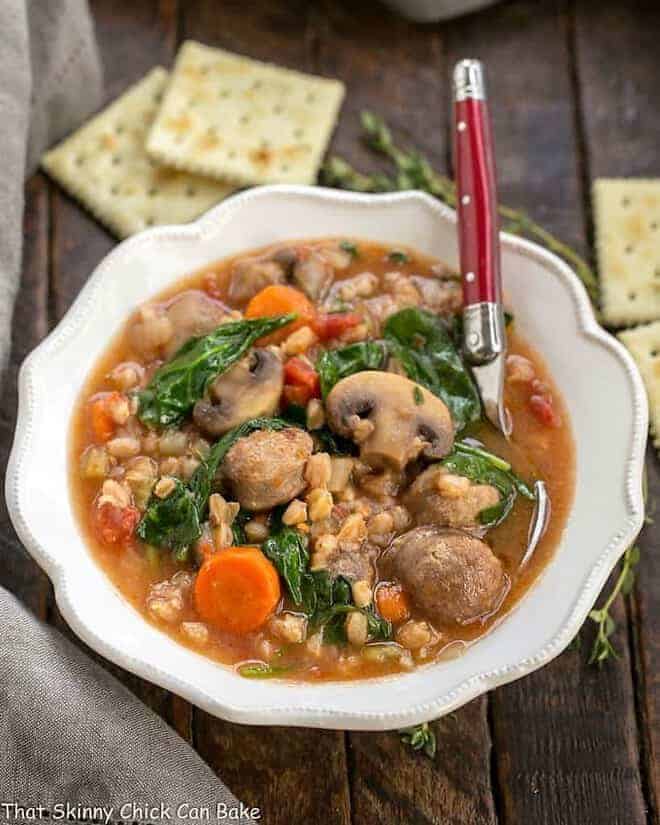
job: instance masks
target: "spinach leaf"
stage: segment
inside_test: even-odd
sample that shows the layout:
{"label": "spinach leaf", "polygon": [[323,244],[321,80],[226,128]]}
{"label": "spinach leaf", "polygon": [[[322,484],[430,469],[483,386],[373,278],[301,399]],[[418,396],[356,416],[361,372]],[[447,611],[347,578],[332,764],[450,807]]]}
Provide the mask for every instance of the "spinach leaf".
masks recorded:
{"label": "spinach leaf", "polygon": [[153,495],[146,510],[136,529],[136,533],[142,541],[150,545],[174,551],[179,551],[193,543],[201,534],[200,516],[194,498],[184,483],[176,478],[174,490],[163,500]]}
{"label": "spinach leaf", "polygon": [[480,512],[479,517],[481,524],[491,527],[501,523],[509,513],[518,494],[533,501],[535,497],[533,490],[512,471],[510,464],[499,457],[480,448],[460,441],[455,444],[453,451],[441,462],[450,472],[469,478],[472,482],[493,485],[500,494],[500,501],[495,505]]}
{"label": "spinach leaf", "polygon": [[333,386],[342,379],[360,371],[381,369],[384,365],[387,354],[387,350],[382,342],[366,340],[336,349],[323,351],[316,362],[316,367],[320,380],[322,397],[326,398]]}
{"label": "spinach leaf", "polygon": [[231,525],[233,540],[233,544],[237,546],[245,545],[247,543],[247,539],[244,527],[247,522],[251,519],[252,514],[246,510],[240,509]]}
{"label": "spinach leaf", "polygon": [[442,320],[428,311],[415,308],[406,308],[390,316],[385,325],[384,334],[392,355],[398,359],[410,379],[422,385],[441,398],[449,408],[458,431],[464,429],[467,424],[477,421],[481,416],[481,404],[478,392],[468,369],[463,363],[453,342],[448,329]]}
{"label": "spinach leaf", "polygon": [[231,447],[241,438],[257,430],[278,430],[291,426],[288,422],[277,418],[258,418],[244,423],[227,433],[212,447],[208,456],[199,466],[187,484],[179,480],[175,480],[175,488],[164,500],[152,494],[146,510],[136,529],[136,534],[142,541],[155,546],[184,554],[186,549],[201,535],[201,525],[205,518],[213,480],[220,464]]}
{"label": "spinach leaf", "polygon": [[372,608],[357,608],[352,601],[352,590],[350,581],[341,575],[333,578],[327,570],[309,571],[308,537],[294,528],[281,525],[281,507],[275,514],[275,525],[269,537],[262,546],[262,551],[273,563],[284,581],[294,605],[307,615],[310,629],[315,631],[322,628],[323,642],[329,644],[346,644],[345,621],[347,613],[358,610],[367,616],[369,640],[387,640],[392,638],[392,628],[390,623],[375,614]]}
{"label": "spinach leaf", "polygon": [[292,600],[296,606],[301,606],[303,602],[303,580],[307,573],[309,558],[307,536],[294,528],[282,525],[280,521],[279,525],[262,544],[262,551],[274,565],[285,582]]}
{"label": "spinach leaf", "polygon": [[139,405],[138,416],[142,422],[152,427],[178,424],[190,411],[196,402],[204,393],[209,382],[219,374],[224,372],[243,356],[258,339],[290,323],[297,316],[291,314],[279,316],[242,320],[223,324],[210,334],[188,340],[176,353],[171,360],[162,365],[154,374],[148,386],[138,394]]}

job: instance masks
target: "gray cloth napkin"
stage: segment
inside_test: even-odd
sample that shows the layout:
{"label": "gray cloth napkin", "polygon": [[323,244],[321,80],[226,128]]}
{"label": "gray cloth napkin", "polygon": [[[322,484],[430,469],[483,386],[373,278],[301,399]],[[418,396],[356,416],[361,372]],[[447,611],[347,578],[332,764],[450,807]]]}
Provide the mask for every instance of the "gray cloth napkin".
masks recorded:
{"label": "gray cloth napkin", "polygon": [[[180,737],[111,676],[52,628],[42,624],[5,590],[0,592],[0,824],[21,821],[90,821],[85,807],[98,809],[92,813],[100,821],[191,822],[194,810],[202,811],[203,821],[253,821],[240,813],[239,803],[208,767]],[[24,176],[32,170],[42,150],[73,128],[101,103],[101,71],[85,0],[0,0],[0,144],[4,156],[0,183],[0,368],[4,367],[8,355],[12,311],[20,270]],[[139,812],[147,806],[158,810],[147,816]]]}

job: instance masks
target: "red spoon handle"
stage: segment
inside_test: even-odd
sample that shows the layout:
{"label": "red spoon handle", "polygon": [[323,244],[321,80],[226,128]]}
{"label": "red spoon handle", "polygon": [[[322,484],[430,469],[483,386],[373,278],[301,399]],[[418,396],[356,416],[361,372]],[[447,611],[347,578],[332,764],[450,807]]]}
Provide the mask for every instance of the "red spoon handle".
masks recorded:
{"label": "red spoon handle", "polygon": [[501,284],[496,183],[492,132],[485,95],[482,84],[480,88],[456,89],[455,112],[455,147],[459,224],[460,256],[463,284],[464,306],[485,302],[499,303],[501,299]]}

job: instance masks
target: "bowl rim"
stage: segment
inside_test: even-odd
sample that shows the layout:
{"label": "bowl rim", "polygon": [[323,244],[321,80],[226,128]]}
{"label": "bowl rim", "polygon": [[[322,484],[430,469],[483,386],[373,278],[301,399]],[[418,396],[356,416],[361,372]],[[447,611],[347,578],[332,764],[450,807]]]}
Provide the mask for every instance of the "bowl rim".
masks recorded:
{"label": "bowl rim", "polygon": [[67,566],[43,546],[33,533],[21,509],[19,499],[23,456],[29,451],[34,412],[34,375],[41,361],[68,341],[84,318],[87,309],[103,285],[105,273],[140,246],[166,240],[196,240],[214,232],[247,202],[262,198],[295,196],[314,199],[322,202],[366,206],[414,203],[455,225],[456,211],[424,192],[414,191],[380,194],[364,194],[312,186],[282,184],[258,187],[243,191],[218,204],[192,224],[152,227],[119,243],[99,262],[67,312],[45,339],[26,357],[19,371],[19,399],[15,435],[6,471],[5,492],[10,518],[27,551],[48,574],[54,586],[56,603],[66,621],[83,641],[112,662],[179,695],[212,714],[233,722],[377,730],[405,727],[447,714],[483,693],[535,671],[563,651],[581,627],[606,580],[626,548],[634,541],[644,522],[642,479],[648,423],[646,392],[635,363],[621,343],[599,326],[584,286],[568,264],[543,247],[518,236],[501,233],[502,248],[519,253],[553,272],[571,299],[576,315],[576,334],[598,342],[605,351],[623,365],[631,386],[632,434],[625,470],[625,502],[627,517],[600,554],[574,600],[573,609],[551,640],[515,663],[477,674],[426,702],[390,712],[348,711],[279,704],[261,707],[259,713],[211,693],[193,681],[129,655],[89,627],[81,617],[67,587]]}

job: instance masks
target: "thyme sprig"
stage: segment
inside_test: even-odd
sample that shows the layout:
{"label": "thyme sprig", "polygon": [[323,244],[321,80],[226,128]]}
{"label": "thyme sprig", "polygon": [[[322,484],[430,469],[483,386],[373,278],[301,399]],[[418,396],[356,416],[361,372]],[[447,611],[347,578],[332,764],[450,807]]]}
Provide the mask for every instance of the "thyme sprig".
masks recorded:
{"label": "thyme sprig", "polygon": [[399,730],[401,741],[415,751],[421,751],[430,759],[434,758],[436,751],[436,739],[435,734],[427,722]]}
{"label": "thyme sprig", "polygon": [[610,612],[611,608],[619,593],[625,596],[631,592],[635,582],[635,568],[639,561],[640,553],[638,546],[633,545],[625,552],[620,572],[613,587],[601,608],[593,609],[588,618],[596,624],[597,630],[589,658],[589,664],[595,664],[602,666],[603,662],[612,657],[618,658],[618,653],[611,641],[611,637],[616,629],[616,624]]}
{"label": "thyme sprig", "polygon": [[[426,157],[415,149],[402,150],[395,142],[389,128],[382,118],[369,111],[362,111],[361,122],[364,138],[370,148],[390,161],[394,168],[392,174],[379,173],[366,174],[354,169],[343,157],[331,156],[324,165],[322,172],[322,182],[332,187],[362,192],[388,192],[414,189],[426,191],[452,207],[456,206],[456,190],[454,182],[448,177],[434,170]],[[599,297],[598,282],[594,272],[585,259],[567,244],[560,240],[534,221],[524,212],[500,204],[499,211],[504,231],[538,241],[570,264],[581,279],[592,301],[597,305]]]}

